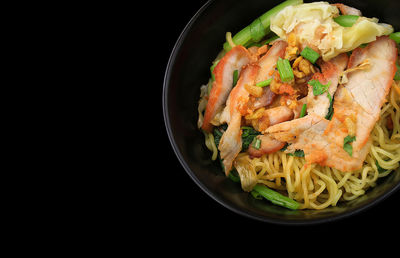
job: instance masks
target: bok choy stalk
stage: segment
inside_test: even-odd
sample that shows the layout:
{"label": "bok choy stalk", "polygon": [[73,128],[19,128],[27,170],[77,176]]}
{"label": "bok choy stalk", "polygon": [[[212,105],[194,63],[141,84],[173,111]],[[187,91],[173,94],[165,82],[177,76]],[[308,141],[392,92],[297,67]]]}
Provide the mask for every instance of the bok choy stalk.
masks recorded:
{"label": "bok choy stalk", "polygon": [[[270,27],[270,19],[286,7],[289,6],[302,4],[304,0],[286,0],[268,11],[252,22],[251,24],[240,31],[232,37],[233,42],[237,45],[241,45],[245,46],[251,43],[260,41],[266,35],[271,32]],[[228,42],[225,42],[223,47],[227,52],[232,48]]]}
{"label": "bok choy stalk", "polygon": [[252,193],[252,195],[258,197],[256,196],[260,195],[266,199],[277,205],[288,208],[294,210],[298,209],[300,206],[300,204],[294,200],[287,197],[275,191],[270,189],[264,185],[258,184],[254,186]]}

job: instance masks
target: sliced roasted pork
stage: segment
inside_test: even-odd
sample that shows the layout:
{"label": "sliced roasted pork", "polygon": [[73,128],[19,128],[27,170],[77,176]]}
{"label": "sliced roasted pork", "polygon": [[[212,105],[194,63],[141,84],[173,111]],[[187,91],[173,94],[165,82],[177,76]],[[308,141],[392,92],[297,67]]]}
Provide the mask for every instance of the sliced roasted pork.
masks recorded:
{"label": "sliced roasted pork", "polygon": [[330,98],[328,98],[328,92],[331,97],[333,97],[338,85],[340,75],[344,70],[347,66],[348,60],[347,54],[343,53],[332,59],[328,61],[321,61],[320,65],[321,69],[321,73],[315,73],[311,79],[317,80],[324,85],[329,84],[328,91],[320,95],[314,96],[313,91],[313,87],[309,85],[309,89],[307,97],[307,110],[308,114],[313,113],[322,117],[326,116],[328,112],[330,104]]}
{"label": "sliced roasted pork", "polygon": [[249,105],[252,110],[255,110],[259,108],[268,106],[269,105],[273,102],[276,97],[276,94],[271,91],[270,88],[271,87],[265,87],[263,90],[261,97],[256,98],[252,99]]}
{"label": "sliced roasted pork", "polygon": [[[339,87],[335,95],[334,104],[334,113],[331,122],[314,113],[310,113],[304,117],[272,126],[267,131],[274,139],[290,143],[287,149],[288,152],[293,152],[298,149],[304,150],[305,158],[308,163],[317,163],[323,166],[329,166],[345,172],[360,169],[370,148],[369,134],[379,118],[380,110],[388,93],[396,70],[395,65],[397,50],[394,41],[385,36],[378,39],[362,49],[356,49],[350,58],[349,68],[353,67],[368,59],[371,66],[369,70],[357,70],[349,74],[347,83]],[[344,140],[346,136],[355,136],[355,141],[351,143],[352,149],[351,154],[343,148]]]}
{"label": "sliced roasted pork", "polygon": [[[268,127],[293,119],[294,115],[294,111],[286,106],[280,106],[268,109],[263,112],[263,116],[259,119],[259,123],[254,127],[261,131],[265,131]],[[254,146],[250,145],[248,151],[249,154],[254,157],[259,157],[265,154],[273,153],[283,148],[286,142],[279,141],[267,134],[256,136],[261,141],[261,145],[259,149],[254,148]]]}
{"label": "sliced roasted pork", "polygon": [[[257,64],[259,65],[260,69],[257,76],[255,83],[258,83],[267,80],[271,78],[276,66],[278,59],[284,57],[287,44],[285,41],[276,41],[273,45],[267,52],[267,53],[258,60]],[[249,105],[249,109],[253,110],[270,105],[274,101],[276,94],[271,91],[270,87],[264,87],[262,91],[261,97],[256,97],[251,99]]]}
{"label": "sliced roasted pork", "polygon": [[253,86],[260,67],[254,64],[248,64],[243,70],[237,84],[230,94],[223,114],[228,123],[228,127],[222,136],[219,146],[220,153],[225,169],[226,176],[228,175],[232,167],[232,163],[233,161],[241,150],[242,146],[241,133],[241,119],[248,111],[249,92],[245,88],[246,83]]}
{"label": "sliced roasted pork", "polygon": [[273,45],[263,57],[259,59],[258,64],[260,67],[259,74],[257,75],[256,82],[257,83],[264,81],[272,77],[272,73],[280,56],[282,58],[284,57],[286,48],[288,44],[284,41],[280,40],[282,41],[276,41]]}
{"label": "sliced roasted pork", "polygon": [[213,71],[215,77],[206,108],[203,122],[202,129],[208,132],[211,131],[213,126],[211,122],[214,117],[221,109],[226,101],[233,86],[233,74],[235,70],[241,71],[242,67],[248,64],[252,60],[252,56],[250,54],[247,49],[242,46],[236,46],[229,51],[219,62]]}
{"label": "sliced roasted pork", "polygon": [[256,137],[261,141],[260,148],[258,149],[254,148],[254,146],[250,145],[248,149],[248,153],[249,153],[251,157],[260,157],[265,154],[273,153],[280,150],[281,149],[285,146],[285,143],[275,139],[266,133],[265,135],[261,135]]}
{"label": "sliced roasted pork", "polygon": [[[358,48],[354,50],[350,58],[348,66],[349,69],[355,67],[368,60],[370,64],[370,69],[357,70],[348,74],[348,82],[344,85],[346,90],[350,93],[352,100],[350,100],[354,107],[357,103],[361,108],[356,117],[357,141],[352,144],[355,149],[361,149],[368,139],[370,133],[379,118],[381,108],[385,101],[391,87],[396,70],[395,64],[397,55],[396,43],[387,36],[383,36],[378,38],[375,42],[370,43],[366,48]],[[348,98],[344,91],[339,95]]]}

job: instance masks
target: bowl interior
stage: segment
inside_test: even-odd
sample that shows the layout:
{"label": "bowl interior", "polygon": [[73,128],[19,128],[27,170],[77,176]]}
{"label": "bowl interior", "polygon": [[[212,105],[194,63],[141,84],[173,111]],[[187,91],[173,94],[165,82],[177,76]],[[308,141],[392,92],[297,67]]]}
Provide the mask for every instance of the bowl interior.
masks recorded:
{"label": "bowl interior", "polygon": [[[393,173],[380,181],[378,186],[370,190],[361,198],[322,210],[305,210],[293,211],[273,205],[265,201],[257,200],[241,190],[240,185],[231,181],[224,176],[218,162],[212,162],[210,153],[204,144],[204,135],[197,128],[197,108],[201,85],[207,83],[210,75],[209,67],[221,49],[225,39],[225,32],[230,31],[234,34],[265,12],[282,1],[249,0],[245,1],[225,0],[223,1],[209,1],[200,9],[184,29],[173,50],[167,68],[164,82],[163,103],[165,123],[169,137],[176,154],[182,165],[194,181],[207,193],[214,199],[226,207],[240,214],[260,220],[278,223],[293,223],[297,224],[319,222],[347,216],[355,212],[371,206],[399,188],[400,173]],[[374,1],[360,1],[339,1],[361,10],[364,16],[380,18],[380,22],[392,24],[397,32],[400,28],[399,2],[386,0]],[[333,3],[338,1],[327,1]]]}

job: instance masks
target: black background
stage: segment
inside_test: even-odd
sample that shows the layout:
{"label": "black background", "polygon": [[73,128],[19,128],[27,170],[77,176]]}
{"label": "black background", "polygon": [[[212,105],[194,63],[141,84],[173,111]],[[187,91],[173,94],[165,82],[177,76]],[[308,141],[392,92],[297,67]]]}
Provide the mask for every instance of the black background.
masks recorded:
{"label": "black background", "polygon": [[[356,234],[372,234],[377,231],[385,231],[399,227],[398,208],[400,204],[400,191],[396,193],[377,205],[365,211],[348,218],[323,224],[307,226],[284,226],[260,222],[238,215],[219,204],[201,190],[187,174],[176,157],[169,141],[166,131],[163,117],[161,100],[164,75],[169,57],[175,43],[185,26],[196,12],[207,1],[203,0],[182,2],[178,1],[158,2],[157,9],[161,10],[158,15],[158,20],[162,20],[163,28],[157,31],[160,36],[155,45],[158,62],[158,72],[157,85],[159,92],[158,126],[156,134],[158,144],[161,148],[163,159],[157,166],[158,170],[152,173],[162,173],[165,180],[160,184],[162,191],[156,195],[152,211],[159,224],[164,230],[187,234],[193,233],[197,234],[206,233],[208,240],[219,241],[228,238],[234,239],[238,236],[229,233],[236,234],[239,230],[247,234],[241,236],[251,237],[252,235],[264,232],[289,235],[295,232],[304,236],[308,234],[323,233],[327,235],[335,233],[343,234],[343,238]],[[210,235],[210,231],[215,233]]]}

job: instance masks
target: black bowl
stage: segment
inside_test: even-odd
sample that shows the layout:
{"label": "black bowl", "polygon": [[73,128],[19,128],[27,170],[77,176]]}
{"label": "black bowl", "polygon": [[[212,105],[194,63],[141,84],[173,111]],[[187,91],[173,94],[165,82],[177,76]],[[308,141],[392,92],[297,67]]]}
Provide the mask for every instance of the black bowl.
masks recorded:
{"label": "black bowl", "polygon": [[[207,83],[210,75],[209,67],[211,63],[222,48],[227,30],[234,33],[251,23],[254,19],[281,2],[282,1],[248,0],[244,1],[228,0],[216,0],[207,2],[193,17],[184,29],[177,41],[169,59],[164,79],[163,98],[164,119],[168,135],[173,148],[180,162],[186,171],[202,190],[215,200],[227,208],[239,214],[262,221],[283,224],[312,224],[335,220],[339,218],[347,217],[374,205],[381,201],[400,188],[400,171],[393,172],[388,176],[379,180],[379,184],[358,199],[321,210],[300,210],[294,211],[276,206],[266,201],[257,200],[241,190],[240,184],[235,183],[225,177],[222,172],[218,162],[211,162],[210,153],[204,144],[204,135],[197,129],[197,108],[201,85]],[[366,17],[379,17],[381,22],[392,24],[397,32],[400,28],[399,2],[394,0],[369,1],[341,1],[341,2],[360,9]]]}

